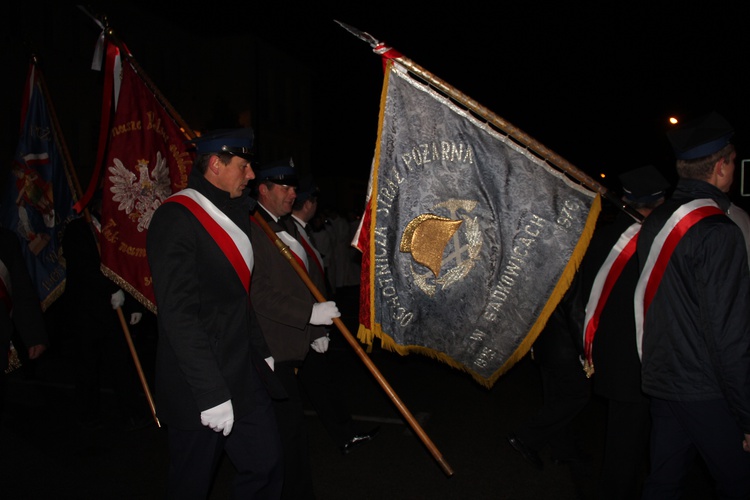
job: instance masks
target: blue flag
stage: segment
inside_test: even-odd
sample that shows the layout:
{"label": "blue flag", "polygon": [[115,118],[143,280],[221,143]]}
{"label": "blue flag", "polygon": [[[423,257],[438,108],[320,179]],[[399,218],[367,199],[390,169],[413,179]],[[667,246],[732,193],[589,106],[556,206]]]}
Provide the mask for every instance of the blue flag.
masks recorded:
{"label": "blue flag", "polygon": [[63,152],[62,139],[53,124],[38,67],[31,62],[25,89],[22,110],[20,138],[5,191],[0,201],[0,225],[16,232],[22,245],[22,250],[43,310],[63,293],[66,275],[64,263],[61,259],[61,238],[66,224],[78,215],[73,209],[72,185]]}
{"label": "blue flag", "polygon": [[415,352],[431,356],[471,374],[478,381],[488,387],[526,353],[569,286],[589,241],[600,209],[600,196],[574,182],[518,144],[414,78],[397,64],[389,64],[382,100],[378,142],[370,183],[371,193],[357,247],[363,250],[359,339],[368,344],[378,336],[383,347],[404,354]]}

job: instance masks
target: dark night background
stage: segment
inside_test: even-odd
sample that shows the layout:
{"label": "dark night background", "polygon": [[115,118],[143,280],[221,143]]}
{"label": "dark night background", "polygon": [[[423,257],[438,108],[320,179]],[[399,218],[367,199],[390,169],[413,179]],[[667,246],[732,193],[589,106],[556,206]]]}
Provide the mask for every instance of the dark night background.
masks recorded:
{"label": "dark night background", "polygon": [[[220,47],[237,36],[254,36],[295,60],[309,71],[309,157],[305,158],[316,177],[339,176],[366,183],[375,146],[382,75],[381,60],[368,45],[333,22],[339,20],[371,34],[514,125],[612,190],[620,189],[614,174],[652,162],[673,180],[673,157],[664,133],[669,115],[683,118],[713,110],[721,113],[735,126],[738,166],[733,199],[747,208],[746,199],[739,198],[740,159],[750,158],[750,98],[743,70],[750,52],[748,2],[715,2],[690,5],[685,2],[651,2],[649,6],[604,2],[485,2],[463,1],[448,5],[422,2],[411,8],[409,2],[321,2],[260,4],[255,2],[174,3],[137,1],[84,4],[90,12],[106,14],[112,27],[167,98],[190,124],[201,121],[197,109],[221,106],[241,112],[244,102],[202,103],[200,95],[185,94],[196,74],[212,75],[217,84],[230,79],[244,62]],[[96,147],[100,76],[89,68],[99,28],[72,3],[29,1],[6,4],[4,109],[3,158],[7,166],[17,144],[18,110],[30,51],[38,54],[66,138],[75,137],[70,149],[77,169],[86,172]],[[253,124],[261,138],[261,125]]]}
{"label": "dark night background", "polygon": [[[288,140],[300,165],[312,171],[323,187],[322,203],[360,212],[375,145],[383,74],[381,60],[368,46],[335,23],[336,19],[371,34],[523,131],[593,178],[608,174],[600,183],[618,192],[617,173],[651,163],[674,181],[674,160],[665,135],[668,119],[718,111],[734,125],[738,159],[733,200],[750,211],[750,198],[739,197],[740,160],[750,158],[750,96],[746,66],[750,60],[750,1],[554,2],[548,1],[366,2],[176,2],[123,0],[85,4],[89,12],[103,14],[154,82],[190,125],[196,129],[234,126],[238,114],[253,107],[259,157],[268,161]],[[504,436],[541,404],[541,380],[527,357],[487,392],[448,366],[420,356],[401,357],[377,348],[373,358],[434,438],[458,473],[448,482],[401,421],[394,408],[351,352],[332,343],[355,415],[384,420],[382,434],[363,451],[344,458],[330,442],[320,422],[312,419],[311,447],[315,478],[324,498],[572,498],[576,484],[593,485],[599,467],[548,466],[540,475],[508,446]],[[65,336],[75,326],[58,320],[50,331],[58,343],[41,358],[39,387],[19,383],[11,406],[13,413],[0,423],[3,452],[0,493],[24,491],[25,498],[150,498],[162,491],[166,461],[164,436],[154,428],[141,434],[89,433],[77,428],[68,390],[71,360]],[[100,27],[66,0],[9,0],[0,7],[0,41],[4,82],[0,104],[0,193],[17,146],[21,97],[31,52],[38,56],[79,179],[86,186],[95,159],[103,77],[89,68]],[[601,459],[606,415],[598,402],[583,413],[588,449]],[[709,498],[710,482],[699,471],[690,475],[688,498]],[[224,498],[234,472],[226,461],[213,498]],[[335,298],[356,331],[357,292],[348,303]],[[53,321],[65,313],[53,308]],[[300,88],[285,88],[294,78]],[[253,73],[265,71],[266,81]]]}

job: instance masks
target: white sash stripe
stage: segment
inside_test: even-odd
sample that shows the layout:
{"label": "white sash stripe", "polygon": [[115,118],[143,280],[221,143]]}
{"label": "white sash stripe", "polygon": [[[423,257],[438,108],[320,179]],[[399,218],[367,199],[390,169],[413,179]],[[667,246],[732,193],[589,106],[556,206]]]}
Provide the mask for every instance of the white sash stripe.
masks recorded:
{"label": "white sash stripe", "polygon": [[634,223],[624,231],[610,251],[606,259],[597,273],[586,305],[583,333],[584,346],[586,342],[586,334],[589,322],[591,321],[599,303],[604,285],[614,263],[630,240],[640,231],[641,223]]}
{"label": "white sash stripe", "polygon": [[186,188],[170,197],[185,196],[191,199],[200,205],[206,212],[221,228],[225,230],[235,244],[246,263],[249,270],[253,270],[254,260],[254,256],[251,243],[249,237],[227,216],[222,212],[209,200],[203,195],[194,189],[190,188]]}
{"label": "white sash stripe", "polygon": [[315,246],[311,241],[306,229],[299,224],[297,224],[298,229],[301,235],[305,240],[313,251],[318,262],[323,269],[323,260],[321,255]]}
{"label": "white sash stripe", "polygon": [[309,272],[309,265],[306,252],[304,248],[300,242],[286,231],[280,231],[276,233],[279,238],[296,254],[304,264],[307,271]]}
{"label": "white sash stripe", "polygon": [[696,199],[681,206],[673,213],[656,236],[649,250],[647,259],[643,267],[635,290],[634,301],[634,308],[636,328],[636,341],[639,358],[642,359],[642,345],[644,321],[644,306],[645,292],[649,279],[666,240],[672,231],[679,223],[682,219],[694,210],[709,206],[718,207],[717,203],[710,199]]}

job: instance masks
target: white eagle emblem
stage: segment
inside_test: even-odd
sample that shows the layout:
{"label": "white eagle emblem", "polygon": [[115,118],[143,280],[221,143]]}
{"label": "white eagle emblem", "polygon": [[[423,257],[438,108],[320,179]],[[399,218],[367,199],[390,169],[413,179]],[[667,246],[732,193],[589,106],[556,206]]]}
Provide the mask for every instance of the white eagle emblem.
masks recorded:
{"label": "white eagle emblem", "polygon": [[113,194],[112,200],[119,203],[117,210],[123,210],[132,221],[137,222],[137,230],[141,232],[147,229],[154,212],[171,193],[169,173],[165,158],[157,150],[155,166],[150,173],[148,168],[149,162],[145,159],[138,160],[135,166],[138,174],[130,170],[123,165],[122,161],[116,158],[113,160],[114,166],[108,167],[108,171],[112,174],[109,178],[112,184],[110,190]]}

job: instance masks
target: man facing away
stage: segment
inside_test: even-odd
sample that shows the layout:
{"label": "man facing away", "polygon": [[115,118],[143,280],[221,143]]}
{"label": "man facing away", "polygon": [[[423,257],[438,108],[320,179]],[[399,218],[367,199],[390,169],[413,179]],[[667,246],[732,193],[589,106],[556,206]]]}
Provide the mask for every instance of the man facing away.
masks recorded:
{"label": "man facing away", "polygon": [[635,294],[637,344],[642,363],[642,389],[651,399],[651,470],[644,487],[643,499],[678,498],[691,465],[697,455],[701,456],[714,480],[718,498],[750,499],[750,306],[750,274],[742,231],[725,215],[731,204],[727,195],[733,180],[736,152],[730,140],[734,130],[718,113],[712,113],[667,132],[677,159],[676,166],[679,179],[673,195],[644,221],[637,244],[640,275]]}
{"label": "man facing away", "polygon": [[[641,223],[622,209],[610,222],[600,224],[595,231],[579,270],[582,306],[585,313],[581,329],[586,370],[592,381],[593,393],[605,400],[607,407],[607,417],[604,456],[597,497],[603,500],[626,500],[639,498],[647,464],[650,423],[650,402],[641,390],[641,366],[637,351],[632,298],[639,274],[635,248]],[[646,165],[626,172],[619,176],[622,189],[621,201],[644,218],[656,207],[664,202],[670,184],[654,165]]]}
{"label": "man facing away", "polygon": [[281,445],[271,399],[286,395],[270,369],[270,354],[258,326],[249,298],[249,288],[254,259],[248,215],[252,202],[247,195],[247,184],[255,176],[249,160],[253,139],[251,128],[209,133],[195,140],[197,156],[188,180],[188,188],[171,196],[155,212],[147,235],[147,249],[158,310],[159,339],[155,380],[157,416],[167,425],[169,449],[168,496],[176,499],[207,498],[221,453],[225,452],[235,467],[234,498],[276,499],[280,496],[283,477]]}

